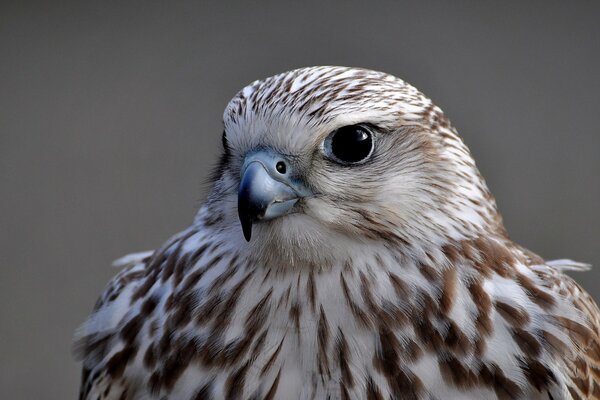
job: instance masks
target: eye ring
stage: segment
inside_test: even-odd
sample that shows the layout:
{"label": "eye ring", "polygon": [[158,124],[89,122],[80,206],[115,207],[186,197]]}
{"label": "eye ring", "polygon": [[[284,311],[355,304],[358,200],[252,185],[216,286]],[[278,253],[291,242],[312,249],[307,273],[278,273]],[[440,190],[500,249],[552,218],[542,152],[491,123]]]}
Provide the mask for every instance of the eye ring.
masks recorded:
{"label": "eye ring", "polygon": [[344,126],[335,130],[329,134],[323,143],[323,152],[328,158],[337,163],[343,165],[357,165],[365,162],[372,156],[375,146],[375,136],[370,128],[362,124]]}

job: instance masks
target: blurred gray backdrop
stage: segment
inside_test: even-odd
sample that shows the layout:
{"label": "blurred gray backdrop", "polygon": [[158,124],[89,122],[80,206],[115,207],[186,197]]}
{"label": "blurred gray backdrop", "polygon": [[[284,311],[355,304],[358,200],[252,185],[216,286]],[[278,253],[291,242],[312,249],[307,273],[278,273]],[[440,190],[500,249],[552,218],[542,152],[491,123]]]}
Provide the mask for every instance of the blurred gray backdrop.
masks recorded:
{"label": "blurred gray backdrop", "polygon": [[600,129],[600,2],[591,2],[442,2],[274,2],[119,2],[1,1],[0,8],[0,399],[63,399],[76,398],[80,367],[71,359],[70,346],[73,331],[85,319],[106,282],[117,272],[108,265],[127,252],[151,249],[190,222],[207,189],[204,181],[220,147],[222,109],[237,90],[251,81],[297,67],[320,64],[358,66],[385,71],[406,79],[432,98],[447,113],[469,145],[500,206],[512,238],[547,258],[567,257],[596,264],[596,270],[575,275],[585,288],[600,300]]}

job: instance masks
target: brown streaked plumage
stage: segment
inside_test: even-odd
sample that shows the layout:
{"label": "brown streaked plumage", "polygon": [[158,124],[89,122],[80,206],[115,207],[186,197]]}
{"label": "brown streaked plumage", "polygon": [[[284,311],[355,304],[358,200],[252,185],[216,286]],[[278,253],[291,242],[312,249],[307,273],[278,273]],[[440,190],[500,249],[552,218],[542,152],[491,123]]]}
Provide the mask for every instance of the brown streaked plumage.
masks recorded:
{"label": "brown streaked plumage", "polygon": [[77,333],[76,352],[84,364],[80,399],[428,399],[600,399],[600,313],[592,298],[562,271],[586,266],[567,260],[547,261],[510,241],[495,203],[468,150],[442,111],[413,87],[393,76],[363,69],[336,67],[303,68],[252,83],[234,96],[224,112],[223,155],[214,176],[213,189],[191,225],[154,252],[129,256],[120,261],[123,268],[100,297],[90,318]]}

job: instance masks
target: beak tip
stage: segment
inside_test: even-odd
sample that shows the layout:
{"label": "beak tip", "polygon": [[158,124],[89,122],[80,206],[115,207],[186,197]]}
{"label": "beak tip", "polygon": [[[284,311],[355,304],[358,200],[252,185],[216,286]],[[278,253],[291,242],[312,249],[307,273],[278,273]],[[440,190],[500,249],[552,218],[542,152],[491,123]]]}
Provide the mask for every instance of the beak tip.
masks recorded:
{"label": "beak tip", "polygon": [[248,221],[242,221],[241,225],[242,227],[242,231],[245,239],[248,243],[251,239],[252,229],[252,222]]}

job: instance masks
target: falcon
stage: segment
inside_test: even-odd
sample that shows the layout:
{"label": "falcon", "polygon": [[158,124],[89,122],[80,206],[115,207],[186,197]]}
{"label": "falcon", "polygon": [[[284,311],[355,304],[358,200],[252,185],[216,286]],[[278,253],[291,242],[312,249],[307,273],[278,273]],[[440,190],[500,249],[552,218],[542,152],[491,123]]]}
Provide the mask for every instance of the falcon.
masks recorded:
{"label": "falcon", "polygon": [[362,69],[339,67],[309,67],[254,82],[240,91],[225,108],[222,156],[213,175],[213,187],[191,225],[153,252],[133,254],[116,262],[122,269],[100,297],[91,316],[76,334],[76,352],[83,365],[80,399],[503,399],[600,399],[600,312],[591,297],[563,271],[586,269],[587,265],[568,260],[547,261],[509,239],[494,200],[465,145],[443,112],[412,86],[389,74]]}

